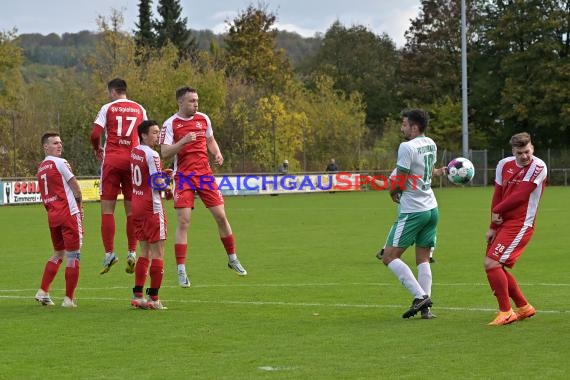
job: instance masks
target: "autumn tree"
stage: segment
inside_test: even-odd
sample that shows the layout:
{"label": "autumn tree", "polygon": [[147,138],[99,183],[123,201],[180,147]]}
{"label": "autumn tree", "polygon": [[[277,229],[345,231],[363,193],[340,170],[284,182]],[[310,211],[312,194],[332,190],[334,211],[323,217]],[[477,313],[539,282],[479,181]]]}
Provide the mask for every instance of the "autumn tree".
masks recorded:
{"label": "autumn tree", "polygon": [[13,171],[15,167],[18,174],[22,156],[19,152],[20,144],[12,145],[18,140],[18,136],[25,135],[25,132],[15,128],[21,125],[20,120],[16,120],[20,112],[23,107],[21,103],[24,97],[25,86],[22,74],[22,67],[24,60],[22,49],[14,42],[16,30],[9,32],[0,32],[0,160],[2,164],[0,167],[0,177],[9,177],[15,174]]}
{"label": "autumn tree", "polygon": [[567,84],[570,80],[570,19],[569,14],[570,2],[555,0],[508,1],[494,0],[486,9],[484,36],[484,55],[495,57],[492,68],[494,75],[490,80],[500,84],[500,97],[494,99],[496,104],[495,121],[499,127],[495,129],[498,135],[499,141],[503,141],[514,133],[525,130],[531,133],[537,146],[564,147],[570,139],[570,89]]}
{"label": "autumn tree", "polygon": [[[405,33],[406,43],[402,51],[402,58],[399,73],[403,95],[409,104],[420,105],[429,104],[438,99],[449,97],[454,100],[460,99],[461,95],[461,0],[424,0],[418,16],[412,20],[411,26]],[[476,0],[467,2],[467,12],[468,24],[467,36],[469,47],[477,38],[474,27],[479,22],[478,10],[483,1]],[[467,48],[468,53],[472,54],[471,49]]]}
{"label": "autumn tree", "polygon": [[[461,33],[461,0],[424,0],[418,16],[412,20],[411,27],[405,32],[406,44],[402,50],[399,74],[401,92],[407,107],[422,107],[438,115],[438,119],[446,122],[440,126],[446,130],[445,138],[437,144],[443,149],[455,149],[456,139],[462,132],[462,119],[461,106],[462,102]],[[466,32],[467,42],[469,90],[469,109],[470,135],[477,136],[475,141],[484,142],[474,130],[477,126],[472,117],[474,113],[483,112],[472,98],[473,94],[473,82],[486,76],[486,66],[477,44],[480,39],[481,9],[488,0],[473,0],[466,3],[467,27]],[[478,82],[478,86],[485,86],[482,82]],[[434,130],[437,122],[433,122]],[[446,140],[450,145],[446,147]]]}
{"label": "autumn tree", "polygon": [[263,5],[256,6],[250,5],[245,11],[240,12],[232,22],[228,21],[229,30],[226,39],[227,62],[226,67],[229,76],[239,76],[245,79],[247,83],[272,92],[283,89],[292,74],[289,64],[284,55],[283,50],[276,49],[276,32],[273,26],[277,19],[276,15],[267,10],[267,6]]}
{"label": "autumn tree", "polygon": [[[294,100],[296,111],[305,113],[308,123],[309,133],[305,135],[305,142],[308,162],[326,163],[331,157],[335,157],[343,166],[346,170],[358,169],[362,167],[361,158],[362,142],[366,132],[365,119],[365,105],[361,95],[357,92],[347,94],[334,88],[334,79],[321,75],[311,81],[316,84],[314,90],[299,93]],[[312,170],[324,170],[321,166]]]}
{"label": "autumn tree", "polygon": [[381,132],[384,121],[388,116],[401,110],[401,101],[397,94],[396,87],[397,81],[396,74],[398,59],[396,48],[393,42],[386,34],[377,35],[359,24],[348,28],[336,20],[325,34],[316,56],[303,64],[302,71],[306,75],[315,74],[326,75],[334,80],[334,88],[349,94],[356,91],[362,94],[366,107],[366,124],[372,130]]}
{"label": "autumn tree", "polygon": [[271,172],[275,171],[277,167],[277,163],[285,159],[289,159],[291,171],[300,171],[300,164],[297,155],[302,150],[303,142],[304,128],[307,128],[308,121],[305,113],[301,111],[291,109],[278,95],[273,95],[259,99],[255,112],[255,122],[252,128],[248,129],[248,142],[253,148],[253,154],[257,161],[262,164],[262,170]]}

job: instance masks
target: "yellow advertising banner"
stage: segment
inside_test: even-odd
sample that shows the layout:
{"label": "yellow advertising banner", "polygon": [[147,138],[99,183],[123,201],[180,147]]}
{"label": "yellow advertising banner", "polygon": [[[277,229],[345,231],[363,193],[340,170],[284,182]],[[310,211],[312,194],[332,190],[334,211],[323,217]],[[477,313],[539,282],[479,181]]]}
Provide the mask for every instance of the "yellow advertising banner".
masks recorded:
{"label": "yellow advertising banner", "polygon": [[99,185],[100,179],[84,179],[82,180],[77,180],[82,193],[83,201],[99,201]]}
{"label": "yellow advertising banner", "polygon": [[[77,181],[82,192],[83,200],[86,201],[99,201],[100,197],[99,192],[100,181],[97,177],[97,179],[82,179]],[[120,193],[116,199],[120,200],[124,199],[123,195],[124,194]]]}

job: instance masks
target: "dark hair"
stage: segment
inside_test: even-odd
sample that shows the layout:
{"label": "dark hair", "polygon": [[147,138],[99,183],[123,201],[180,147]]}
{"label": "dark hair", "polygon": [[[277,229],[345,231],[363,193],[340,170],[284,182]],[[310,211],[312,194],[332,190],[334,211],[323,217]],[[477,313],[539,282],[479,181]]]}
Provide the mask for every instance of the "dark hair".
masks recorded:
{"label": "dark hair", "polygon": [[531,143],[531,138],[530,136],[527,132],[524,132],[513,135],[510,140],[510,145],[514,148],[522,148]]}
{"label": "dark hair", "polygon": [[148,134],[150,127],[151,127],[155,125],[159,126],[157,122],[153,120],[146,120],[142,122],[137,126],[137,130],[139,138],[139,142],[143,143],[142,142],[142,134]]}
{"label": "dark hair", "polygon": [[127,90],[127,85],[126,81],[120,78],[115,78],[111,80],[110,80],[107,85],[108,90],[110,91],[114,89],[117,93],[121,94],[125,94]]}
{"label": "dark hair", "polygon": [[177,101],[181,98],[187,93],[197,93],[197,90],[193,88],[188,86],[183,86],[185,87],[178,88],[176,91],[176,99]]}
{"label": "dark hair", "polygon": [[54,132],[48,131],[50,132],[45,132],[42,136],[41,140],[41,144],[43,145],[47,143],[49,138],[53,137],[57,137],[61,135],[60,134],[56,132]]}
{"label": "dark hair", "polygon": [[427,129],[429,122],[429,116],[427,112],[423,110],[419,109],[414,109],[402,112],[402,117],[407,118],[410,125],[418,125],[419,131],[423,133]]}

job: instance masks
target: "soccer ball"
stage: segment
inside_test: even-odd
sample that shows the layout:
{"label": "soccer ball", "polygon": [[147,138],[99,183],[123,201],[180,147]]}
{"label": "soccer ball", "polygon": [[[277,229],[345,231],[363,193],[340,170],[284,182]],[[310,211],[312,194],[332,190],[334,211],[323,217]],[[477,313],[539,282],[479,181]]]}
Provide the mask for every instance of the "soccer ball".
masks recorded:
{"label": "soccer ball", "polygon": [[470,160],[466,158],[462,157],[458,157],[449,162],[448,167],[448,174],[447,176],[450,181],[455,184],[465,184],[471,181],[474,176],[475,172],[474,166]]}

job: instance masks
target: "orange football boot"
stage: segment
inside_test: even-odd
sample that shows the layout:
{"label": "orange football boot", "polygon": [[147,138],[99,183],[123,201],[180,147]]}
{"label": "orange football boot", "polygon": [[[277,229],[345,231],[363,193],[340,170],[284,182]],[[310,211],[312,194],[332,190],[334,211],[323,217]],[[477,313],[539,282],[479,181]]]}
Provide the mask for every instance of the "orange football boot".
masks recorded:
{"label": "orange football boot", "polygon": [[515,310],[515,314],[516,314],[518,320],[520,321],[533,316],[536,314],[536,310],[532,305],[528,304],[524,306],[520,307]]}
{"label": "orange football boot", "polygon": [[487,325],[494,326],[498,326],[510,324],[516,321],[517,319],[517,314],[511,309],[508,311],[504,312],[500,311],[492,322],[491,322]]}

